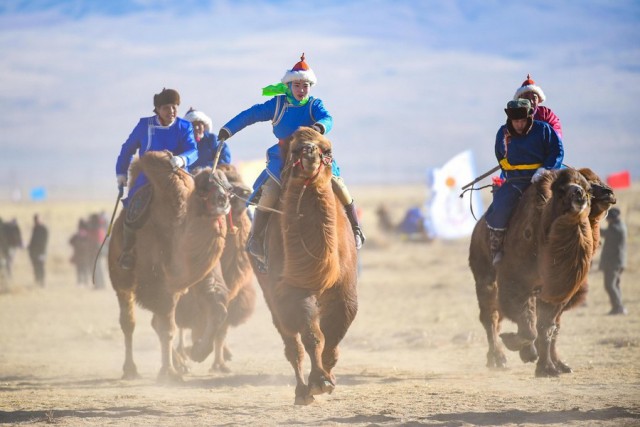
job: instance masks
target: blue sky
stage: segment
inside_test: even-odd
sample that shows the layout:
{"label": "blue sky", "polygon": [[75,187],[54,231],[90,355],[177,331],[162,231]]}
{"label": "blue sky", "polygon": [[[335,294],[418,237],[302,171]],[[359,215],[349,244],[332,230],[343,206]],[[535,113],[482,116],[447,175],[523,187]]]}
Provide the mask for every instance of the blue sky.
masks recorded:
{"label": "blue sky", "polygon": [[[323,1],[316,5],[285,1],[70,1],[0,1],[0,104],[3,108],[0,139],[0,200],[13,187],[47,186],[52,194],[83,194],[108,198],[115,193],[114,163],[120,147],[140,117],[151,115],[153,94],[168,86],[181,91],[183,114],[191,105],[211,115],[215,130],[240,111],[262,101],[259,88],[278,81],[304,51],[319,80],[312,94],[321,98],[334,117],[334,151],[347,183],[424,182],[427,169],[439,166],[463,150],[472,149],[479,173],[494,166],[493,145],[496,131],[505,120],[503,108],[529,72],[547,94],[547,104],[562,120],[567,165],[592,168],[603,175],[629,168],[635,180],[640,174],[640,145],[636,128],[640,90],[640,1],[587,0],[583,1],[473,1],[423,0]],[[273,140],[268,122],[249,127],[229,141],[235,161],[260,159]]]}

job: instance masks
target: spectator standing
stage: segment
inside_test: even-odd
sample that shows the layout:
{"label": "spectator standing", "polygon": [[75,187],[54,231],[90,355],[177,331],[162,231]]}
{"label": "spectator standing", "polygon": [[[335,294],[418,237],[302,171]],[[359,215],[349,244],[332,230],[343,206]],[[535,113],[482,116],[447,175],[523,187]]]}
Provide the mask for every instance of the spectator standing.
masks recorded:
{"label": "spectator standing", "polygon": [[617,208],[611,208],[606,219],[608,224],[607,229],[601,229],[601,236],[604,240],[599,267],[604,275],[604,285],[609,297],[611,305],[611,309],[608,315],[626,315],[627,311],[622,302],[621,281],[621,276],[626,264],[626,245],[627,229],[625,224],[620,217],[620,210]]}
{"label": "spectator standing", "polygon": [[84,219],[79,219],[78,228],[75,234],[70,238],[69,243],[72,246],[73,252],[70,262],[76,266],[77,285],[80,287],[88,286],[90,282],[92,262],[94,258],[89,235],[88,225]]}
{"label": "spectator standing", "polygon": [[9,276],[11,276],[12,270],[13,261],[15,257],[17,250],[23,248],[23,241],[21,231],[17,222],[17,218],[13,218],[12,220],[4,224],[6,238],[8,243],[8,249],[7,268]]}
{"label": "spectator standing", "polygon": [[45,285],[45,272],[46,250],[48,242],[48,229],[41,221],[38,214],[35,214],[33,218],[34,220],[34,226],[28,248],[29,254],[33,268],[36,282],[39,286],[44,287]]}

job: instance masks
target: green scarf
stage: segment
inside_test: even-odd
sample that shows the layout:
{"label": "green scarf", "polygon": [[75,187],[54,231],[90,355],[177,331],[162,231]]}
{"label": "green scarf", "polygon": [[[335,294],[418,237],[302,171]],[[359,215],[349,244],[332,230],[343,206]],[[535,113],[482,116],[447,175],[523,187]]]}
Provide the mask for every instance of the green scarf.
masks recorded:
{"label": "green scarf", "polygon": [[310,98],[308,97],[298,102],[292,94],[290,89],[288,85],[283,83],[276,83],[278,84],[268,85],[262,89],[262,96],[271,96],[286,95],[288,102],[296,106],[303,106],[307,104]]}

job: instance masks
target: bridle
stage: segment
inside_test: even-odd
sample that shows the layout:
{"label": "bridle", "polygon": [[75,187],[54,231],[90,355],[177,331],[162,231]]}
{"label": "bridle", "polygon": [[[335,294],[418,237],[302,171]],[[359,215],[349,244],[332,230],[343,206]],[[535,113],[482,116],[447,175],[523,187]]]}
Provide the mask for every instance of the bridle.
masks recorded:
{"label": "bridle", "polygon": [[[330,166],[333,161],[332,152],[330,149],[319,153],[320,163],[316,169],[305,181],[299,196],[296,207],[296,214],[301,218],[300,209],[301,201],[305,191],[309,184],[315,180],[318,176],[324,167]],[[304,171],[304,165],[299,157],[292,165],[293,168],[298,167]],[[309,149],[305,147],[300,150],[303,153]]]}

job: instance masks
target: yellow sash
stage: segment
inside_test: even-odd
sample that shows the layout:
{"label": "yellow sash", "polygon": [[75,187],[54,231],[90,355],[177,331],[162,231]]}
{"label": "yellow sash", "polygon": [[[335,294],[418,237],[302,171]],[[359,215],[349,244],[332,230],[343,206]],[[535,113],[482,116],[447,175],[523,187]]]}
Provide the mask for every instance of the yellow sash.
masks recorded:
{"label": "yellow sash", "polygon": [[503,158],[499,163],[503,170],[528,170],[537,169],[543,166],[541,163],[531,164],[512,165],[508,162],[507,158]]}

